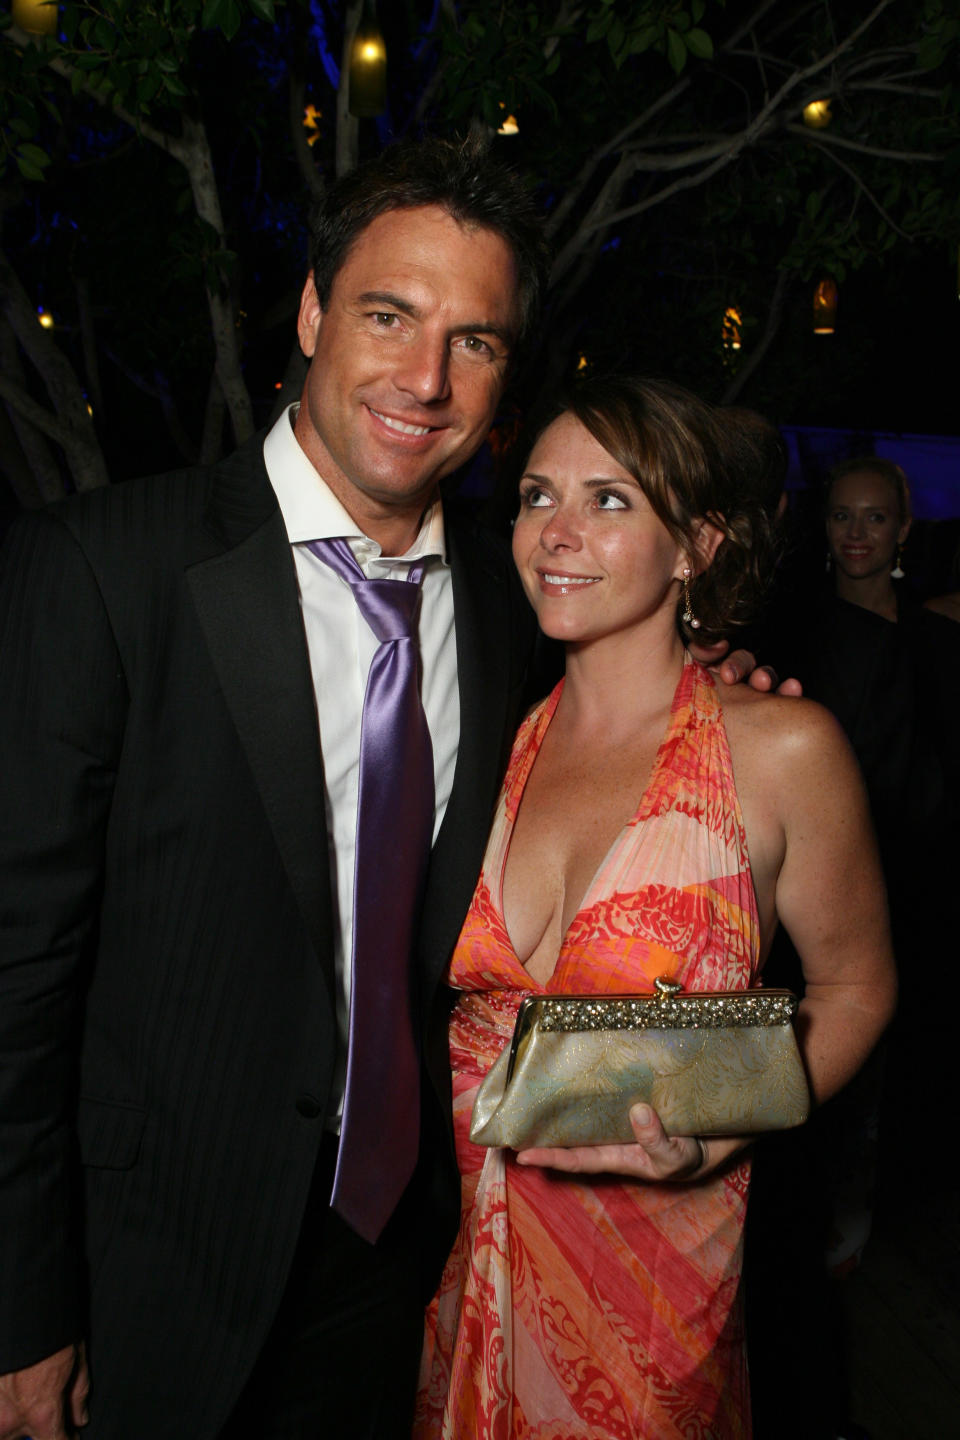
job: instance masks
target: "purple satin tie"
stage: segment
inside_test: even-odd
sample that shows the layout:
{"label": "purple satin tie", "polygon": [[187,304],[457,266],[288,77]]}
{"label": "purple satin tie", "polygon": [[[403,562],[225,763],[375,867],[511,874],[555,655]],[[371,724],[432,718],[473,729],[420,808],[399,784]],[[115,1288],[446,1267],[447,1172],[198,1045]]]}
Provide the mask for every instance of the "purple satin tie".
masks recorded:
{"label": "purple satin tie", "polygon": [[412,945],[432,839],[434,800],[432,745],[419,691],[419,652],[415,633],[421,598],[422,565],[411,567],[409,581],[366,578],[345,539],[312,542],[308,547],[350,585],[358,607],[380,643],[369,669],[362,714],[354,890],[352,974],[346,1085],[339,1152],[331,1203],[352,1228],[372,1243],[377,1239],[412,1176],[418,1153],[420,1117],[420,1070],[411,961]]}

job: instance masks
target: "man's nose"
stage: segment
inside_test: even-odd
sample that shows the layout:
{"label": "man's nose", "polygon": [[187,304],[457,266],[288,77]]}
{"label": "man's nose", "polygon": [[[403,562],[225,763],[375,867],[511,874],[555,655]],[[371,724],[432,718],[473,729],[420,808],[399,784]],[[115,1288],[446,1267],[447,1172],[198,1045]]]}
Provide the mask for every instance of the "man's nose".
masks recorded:
{"label": "man's nose", "polygon": [[394,372],[393,381],[397,388],[413,396],[421,403],[437,402],[448,398],[450,392],[449,377],[449,350],[446,337],[421,334],[412,339],[405,348],[399,364]]}

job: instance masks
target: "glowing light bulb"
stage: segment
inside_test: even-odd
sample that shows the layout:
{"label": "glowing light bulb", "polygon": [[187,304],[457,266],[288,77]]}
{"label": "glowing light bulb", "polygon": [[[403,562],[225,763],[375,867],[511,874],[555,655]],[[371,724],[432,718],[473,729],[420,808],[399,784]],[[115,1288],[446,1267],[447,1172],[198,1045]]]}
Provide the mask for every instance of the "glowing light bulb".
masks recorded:
{"label": "glowing light bulb", "polygon": [[812,101],[804,107],[803,114],[804,123],[809,127],[817,129],[827,127],[832,121],[831,102],[829,98]]}

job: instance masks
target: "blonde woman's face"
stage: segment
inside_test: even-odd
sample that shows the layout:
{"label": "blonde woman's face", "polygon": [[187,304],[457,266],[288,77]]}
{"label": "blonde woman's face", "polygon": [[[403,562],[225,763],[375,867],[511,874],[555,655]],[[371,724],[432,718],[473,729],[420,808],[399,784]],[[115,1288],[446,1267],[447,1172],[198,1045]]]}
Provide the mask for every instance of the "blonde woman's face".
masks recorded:
{"label": "blonde woman's face", "polygon": [[828,547],[836,568],[850,579],[863,579],[892,570],[899,545],[904,543],[910,528],[910,520],[901,521],[897,493],[890,481],[876,472],[865,470],[845,474],[835,481],[830,492],[826,523]]}

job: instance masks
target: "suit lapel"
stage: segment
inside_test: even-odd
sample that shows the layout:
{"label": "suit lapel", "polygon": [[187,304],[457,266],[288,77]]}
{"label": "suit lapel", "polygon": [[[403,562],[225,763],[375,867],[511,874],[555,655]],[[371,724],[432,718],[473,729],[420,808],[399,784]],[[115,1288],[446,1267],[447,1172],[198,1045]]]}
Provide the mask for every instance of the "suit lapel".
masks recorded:
{"label": "suit lapel", "polygon": [[261,436],[217,468],[201,548],[210,552],[187,569],[187,580],[211,659],[309,934],[332,987],[331,906],[323,775],[314,698],[293,560],[284,524],[263,464]]}
{"label": "suit lapel", "polygon": [[450,799],[432,855],[421,932],[421,957],[428,993],[439,978],[460,930],[479,873],[496,796],[522,702],[526,655],[531,628],[522,596],[519,614],[508,554],[491,538],[454,522],[447,523],[447,538],[453,574],[461,721],[456,769]]}

